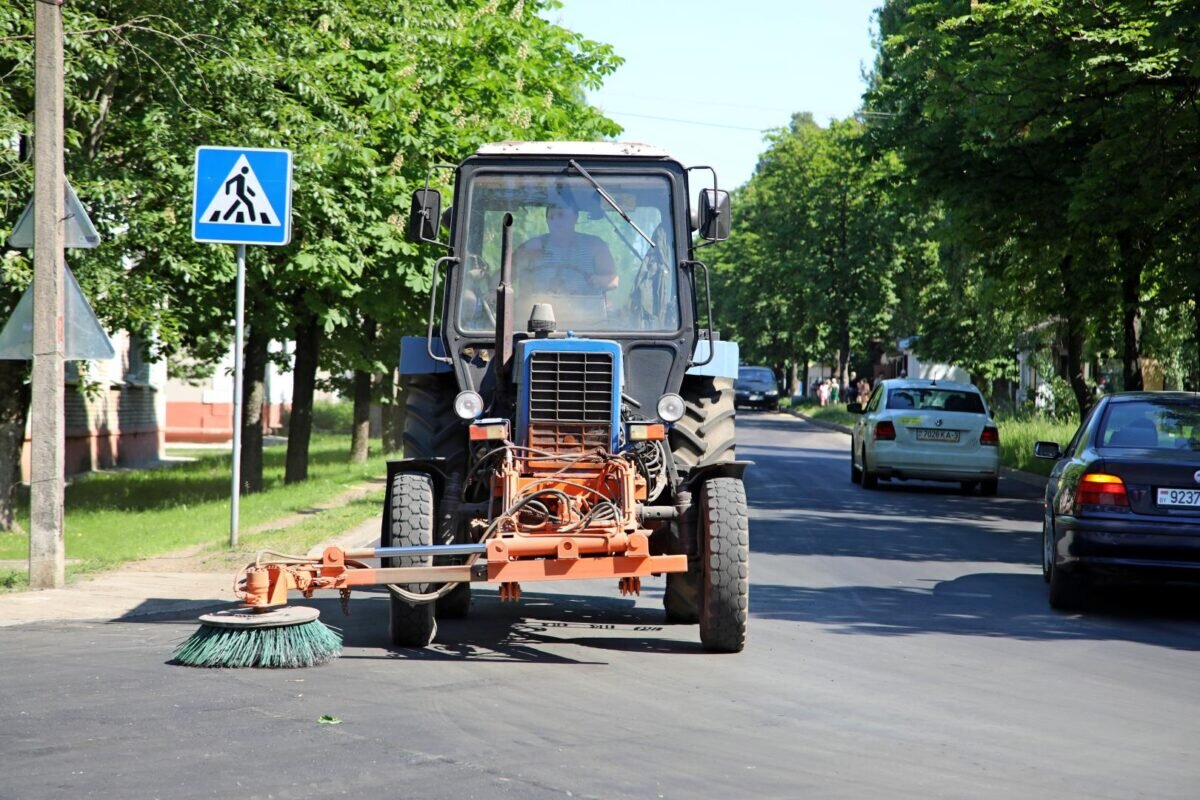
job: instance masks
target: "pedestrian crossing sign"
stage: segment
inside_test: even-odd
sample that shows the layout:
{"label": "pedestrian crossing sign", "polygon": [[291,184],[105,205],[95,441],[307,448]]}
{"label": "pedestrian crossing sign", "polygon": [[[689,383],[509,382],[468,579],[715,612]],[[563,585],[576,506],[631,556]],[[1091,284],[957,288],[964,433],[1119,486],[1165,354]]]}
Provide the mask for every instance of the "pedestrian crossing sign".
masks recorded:
{"label": "pedestrian crossing sign", "polygon": [[273,149],[202,146],[196,150],[192,227],[194,241],[209,243],[276,245],[286,245],[290,242],[292,155],[287,149]]}

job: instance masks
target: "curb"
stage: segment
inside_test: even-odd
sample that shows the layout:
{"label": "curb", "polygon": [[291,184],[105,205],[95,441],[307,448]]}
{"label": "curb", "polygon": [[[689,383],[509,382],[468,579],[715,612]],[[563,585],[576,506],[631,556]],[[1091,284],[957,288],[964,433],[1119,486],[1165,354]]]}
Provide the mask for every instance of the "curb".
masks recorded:
{"label": "curb", "polygon": [[[1000,469],[1002,477],[1033,487],[1044,489],[1049,478],[1039,474],[1001,465]],[[789,413],[819,427],[840,432],[848,435],[852,432],[849,427],[839,424],[817,419],[801,412],[789,410]]]}
{"label": "curb", "polygon": [[841,432],[848,435],[851,434],[851,428],[840,424],[814,418],[801,412],[789,410],[788,413],[820,427]]}

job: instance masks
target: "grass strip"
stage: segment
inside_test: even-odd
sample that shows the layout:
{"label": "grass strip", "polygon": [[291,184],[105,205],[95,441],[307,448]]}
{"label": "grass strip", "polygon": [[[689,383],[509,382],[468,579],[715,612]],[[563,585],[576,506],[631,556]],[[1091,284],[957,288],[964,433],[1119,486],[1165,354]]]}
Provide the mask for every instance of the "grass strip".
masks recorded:
{"label": "grass strip", "polygon": [[[215,553],[228,550],[230,502],[230,455],[213,453],[193,461],[157,469],[96,473],[73,480],[66,489],[64,530],[68,575],[113,568],[124,563],[196,547]],[[264,491],[241,497],[238,557],[261,548],[299,550],[342,532],[378,512],[383,490],[334,511],[318,508],[352,488],[386,473],[385,458],[376,454],[364,464],[350,464],[348,439],[344,436],[314,435],[310,447],[308,481],[286,485],[283,480],[286,445],[264,447]],[[19,509],[20,532],[0,533],[0,560],[28,559],[28,506]],[[312,518],[281,531],[250,535],[249,531],[298,514]],[[27,582],[26,570],[0,570],[0,587],[18,588]]]}

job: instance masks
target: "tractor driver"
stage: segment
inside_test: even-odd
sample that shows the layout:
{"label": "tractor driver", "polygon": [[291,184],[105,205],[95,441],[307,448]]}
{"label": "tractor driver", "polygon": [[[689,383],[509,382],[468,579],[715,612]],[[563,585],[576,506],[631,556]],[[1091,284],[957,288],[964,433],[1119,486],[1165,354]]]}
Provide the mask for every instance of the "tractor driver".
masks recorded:
{"label": "tractor driver", "polygon": [[619,279],[611,252],[605,242],[598,237],[576,231],[579,212],[573,205],[564,202],[546,207],[546,218],[548,233],[529,239],[516,249],[513,259],[514,272],[517,277],[517,285],[525,291],[578,295],[602,294],[617,287]]}

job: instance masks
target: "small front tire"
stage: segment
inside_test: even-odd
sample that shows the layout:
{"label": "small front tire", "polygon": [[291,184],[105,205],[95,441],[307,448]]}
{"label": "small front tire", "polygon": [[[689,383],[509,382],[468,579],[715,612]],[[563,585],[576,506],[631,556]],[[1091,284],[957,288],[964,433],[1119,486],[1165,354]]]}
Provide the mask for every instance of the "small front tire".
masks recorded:
{"label": "small front tire", "polygon": [[980,485],[981,494],[986,497],[997,497],[999,484],[998,479],[989,479],[981,482]]}
{"label": "small front tire", "polygon": [[[389,500],[389,546],[427,546],[433,544],[435,497],[432,479],[428,474],[415,472],[400,472],[393,476]],[[404,647],[425,647],[431,643],[437,631],[434,602],[411,603],[390,588],[390,613],[389,626],[393,645]],[[386,559],[387,565],[396,567],[427,566],[432,565],[432,557],[397,557]],[[408,584],[401,587],[409,592],[426,593],[432,587],[428,584]]]}
{"label": "small front tire", "polygon": [[749,539],[748,506],[742,481],[736,478],[722,477],[705,481],[701,491],[700,508],[702,547],[702,575],[700,611],[700,636],[706,651],[728,653],[739,652],[745,647],[749,592]]}

